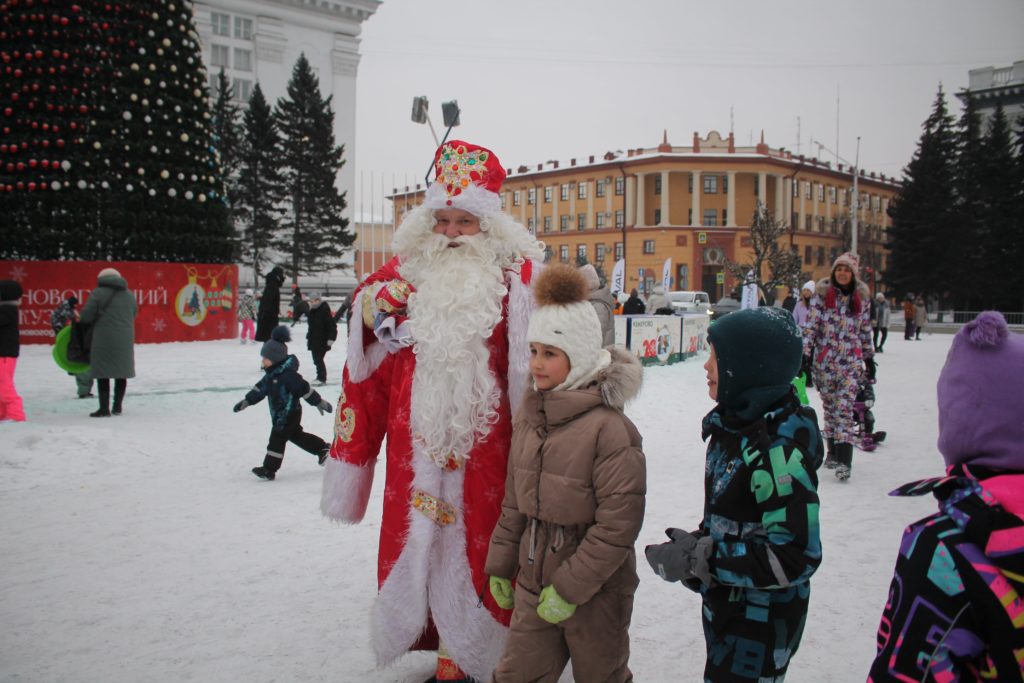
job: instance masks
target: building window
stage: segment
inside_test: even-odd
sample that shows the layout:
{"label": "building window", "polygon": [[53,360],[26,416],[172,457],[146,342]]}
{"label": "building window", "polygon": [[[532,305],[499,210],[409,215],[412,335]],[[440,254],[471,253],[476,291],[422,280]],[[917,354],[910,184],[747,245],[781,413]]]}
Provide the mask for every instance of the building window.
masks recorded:
{"label": "building window", "polygon": [[564,201],[568,201],[569,197],[569,192],[570,188],[569,184],[562,184],[560,190],[560,198]]}
{"label": "building window", "polygon": [[799,195],[799,181],[791,181],[792,193],[792,198],[797,198]]}
{"label": "building window", "polygon": [[659,196],[662,192],[662,176],[659,174],[654,177],[654,194]]}
{"label": "building window", "polygon": [[677,283],[675,283],[675,287],[679,290],[687,290],[689,287],[689,279],[688,264],[680,264],[677,268]]}
{"label": "building window", "polygon": [[691,207],[689,210],[688,208],[687,221],[687,225],[692,225],[693,223],[692,215],[693,211]]}
{"label": "building window", "polygon": [[809,245],[805,245],[804,261],[804,265],[809,265],[812,263],[813,253],[813,248]]}
{"label": "building window", "polygon": [[659,209],[655,209],[654,212],[654,224],[657,225],[661,224],[661,210]]}
{"label": "building window", "polygon": [[804,199],[811,199],[812,194],[811,191],[811,182],[804,182]]}
{"label": "building window", "polygon": [[704,194],[716,194],[718,191],[718,176],[712,175],[706,175],[702,177],[703,185],[703,190]]}
{"label": "building window", "polygon": [[507,193],[501,193],[500,198],[501,209],[506,211],[507,205]]}
{"label": "building window", "polygon": [[723,226],[728,225],[728,216],[727,209],[723,209],[722,212],[722,224]]}
{"label": "building window", "polygon": [[625,177],[617,177],[615,180],[615,189],[614,191],[616,196],[620,196],[624,195],[625,189]]}
{"label": "building window", "polygon": [[817,188],[817,199],[820,203],[824,201],[824,185],[818,183]]}
{"label": "building window", "polygon": [[822,267],[825,263],[825,249],[822,245],[817,248],[817,265]]}
{"label": "building window", "polygon": [[[722,175],[722,188],[723,193],[728,193],[729,189],[728,179],[728,175]],[[725,222],[723,218],[723,223]]]}
{"label": "building window", "polygon": [[603,243],[598,243],[595,248],[595,259],[597,262],[601,262],[605,259],[606,247]]}
{"label": "building window", "polygon": [[595,216],[595,229],[602,229],[606,227],[605,213],[598,211]]}
{"label": "building window", "polygon": [[616,261],[621,260],[623,257],[624,252],[623,243],[617,241],[614,246],[614,252],[615,256],[614,257]]}
{"label": "building window", "polygon": [[531,217],[528,218],[528,228],[530,232],[535,234],[535,230],[536,226],[535,218],[531,216]]}
{"label": "building window", "polygon": [[604,197],[606,193],[606,180],[599,180],[595,182],[595,193],[597,197]]}
{"label": "building window", "polygon": [[218,67],[230,68],[229,55],[229,49],[227,46],[215,44],[211,44],[211,66]]}
{"label": "building window", "polygon": [[703,226],[714,227],[718,225],[717,218],[717,209],[703,209],[703,219],[702,224]]}
{"label": "building window", "polygon": [[587,244],[578,244],[577,247],[576,257],[578,263],[585,263],[587,260]]}
{"label": "building window", "polygon": [[828,188],[828,198],[830,203],[835,204],[836,202],[836,189],[833,185]]}
{"label": "building window", "polygon": [[212,30],[213,34],[223,36],[230,36],[230,16],[226,14],[211,12],[211,18]]}
{"label": "building window", "polygon": [[234,37],[240,39],[247,40],[251,40],[252,36],[252,20],[240,17],[235,17],[234,24]]}
{"label": "building window", "polygon": [[518,189],[513,192],[513,206],[521,206],[521,193]]}
{"label": "building window", "polygon": [[550,186],[544,186],[544,203],[551,203],[553,194],[553,188]]}
{"label": "building window", "polygon": [[232,81],[232,87],[234,91],[235,99],[241,102],[248,102],[251,96],[252,90],[252,81],[248,79],[234,78]]}
{"label": "building window", "polygon": [[688,175],[688,184],[687,189],[688,193],[692,194],[693,192],[693,175],[692,173]]}
{"label": "building window", "polygon": [[804,214],[804,230],[808,231],[808,232],[812,230],[812,216],[808,214]]}
{"label": "building window", "polygon": [[579,213],[577,216],[577,229],[581,231],[586,229],[587,225],[587,213]]}
{"label": "building window", "polygon": [[252,71],[252,53],[250,50],[235,48],[234,51],[234,57],[235,69],[239,71]]}
{"label": "building window", "polygon": [[561,262],[567,263],[569,259],[569,245],[560,245],[559,250],[559,257]]}
{"label": "building window", "polygon": [[577,199],[587,199],[587,190],[588,184],[586,181],[578,182],[577,189]]}
{"label": "building window", "polygon": [[655,254],[655,240],[644,240],[643,245],[643,254]]}
{"label": "building window", "polygon": [[560,232],[567,232],[569,223],[569,216],[565,214],[560,216]]}
{"label": "building window", "polygon": [[872,201],[873,209],[876,213],[880,211],[880,203],[881,197],[876,195],[872,197]]}
{"label": "building window", "polygon": [[615,213],[615,227],[620,229],[625,227],[624,210],[617,210]]}
{"label": "building window", "polygon": [[817,219],[817,229],[819,233],[825,233],[825,217],[819,216]]}
{"label": "building window", "polygon": [[536,188],[529,188],[528,191],[527,200],[529,205],[532,205],[536,203]]}
{"label": "building window", "polygon": [[545,216],[543,220],[543,231],[546,233],[551,231],[552,223],[552,216]]}

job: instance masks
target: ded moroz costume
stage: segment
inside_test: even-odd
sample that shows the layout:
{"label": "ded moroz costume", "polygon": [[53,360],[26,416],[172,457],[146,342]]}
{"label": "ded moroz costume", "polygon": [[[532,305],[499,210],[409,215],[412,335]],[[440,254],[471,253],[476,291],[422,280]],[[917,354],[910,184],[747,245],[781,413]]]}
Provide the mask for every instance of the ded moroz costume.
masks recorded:
{"label": "ded moroz costume", "polygon": [[[440,649],[437,680],[489,679],[504,646],[510,611],[499,608],[488,591],[484,565],[490,536],[500,512],[514,414],[527,386],[529,353],[525,332],[532,308],[531,279],[542,258],[542,247],[523,226],[502,212],[498,193],[506,173],[492,151],[461,141],[448,141],[435,154],[436,181],[427,191],[425,201],[406,216],[395,235],[395,258],[373,274],[354,293],[346,364],[335,424],[335,437],[323,479],[322,512],[333,520],[354,524],[364,517],[381,442],[387,435],[387,469],[378,560],[378,594],[372,612],[372,639],[379,665],[386,665],[410,649]],[[453,215],[471,225],[467,230],[441,225]]]}

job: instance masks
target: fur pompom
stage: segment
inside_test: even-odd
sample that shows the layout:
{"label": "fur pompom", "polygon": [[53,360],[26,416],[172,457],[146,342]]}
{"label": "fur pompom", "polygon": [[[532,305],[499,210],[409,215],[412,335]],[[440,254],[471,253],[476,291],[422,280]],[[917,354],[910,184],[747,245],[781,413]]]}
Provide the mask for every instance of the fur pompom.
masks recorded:
{"label": "fur pompom", "polygon": [[1002,314],[996,311],[983,311],[975,319],[964,326],[963,333],[972,346],[981,349],[998,347],[1009,335],[1008,325]]}
{"label": "fur pompom", "polygon": [[291,341],[291,337],[290,328],[285,325],[280,325],[274,329],[271,334],[271,338],[275,341],[285,344]]}
{"label": "fur pompom", "polygon": [[534,286],[534,295],[539,306],[564,305],[573,304],[587,301],[588,290],[585,278],[576,268],[566,264],[555,263],[548,265],[536,279]]}

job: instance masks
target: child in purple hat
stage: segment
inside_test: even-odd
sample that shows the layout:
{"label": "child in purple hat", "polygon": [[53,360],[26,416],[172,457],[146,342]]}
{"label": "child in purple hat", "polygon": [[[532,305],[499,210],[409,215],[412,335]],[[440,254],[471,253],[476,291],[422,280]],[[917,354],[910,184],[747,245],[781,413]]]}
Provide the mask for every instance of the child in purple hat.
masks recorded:
{"label": "child in purple hat", "polygon": [[940,511],[910,525],[905,532],[878,634],[878,653],[870,669],[869,682],[896,680],[964,681],[969,680],[1024,681],[1024,508],[1024,405],[1019,392],[1024,383],[1024,335],[1011,333],[1001,313],[986,310],[955,336],[937,385],[939,416],[938,447],[947,465],[947,476],[907,484],[889,495],[910,496],[932,493],[938,501]]}

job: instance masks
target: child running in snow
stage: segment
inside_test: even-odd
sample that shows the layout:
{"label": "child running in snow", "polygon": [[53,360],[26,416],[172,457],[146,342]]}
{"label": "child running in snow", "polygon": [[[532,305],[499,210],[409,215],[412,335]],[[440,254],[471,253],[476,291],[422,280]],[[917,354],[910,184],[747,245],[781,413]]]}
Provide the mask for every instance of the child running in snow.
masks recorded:
{"label": "child running in snow", "polygon": [[265,375],[232,410],[237,413],[267,397],[272,423],[272,428],[263,465],[252,469],[253,474],[262,479],[273,480],[282,463],[286,444],[290,441],[318,458],[319,464],[323,465],[329,452],[329,445],[318,436],[304,431],[301,425],[302,412],[300,399],[304,399],[319,410],[321,414],[332,412],[332,405],[321,397],[298,372],[299,363],[297,357],[288,354],[286,343],[291,340],[289,327],[283,325],[276,328],[261,349],[262,365]]}
{"label": "child running in snow", "polygon": [[910,525],[904,534],[878,632],[878,650],[867,681],[1024,681],[1024,488],[1024,425],[1019,388],[1024,384],[1024,335],[1010,333],[1002,314],[988,310],[963,327],[954,338],[937,385],[939,433],[938,448],[946,462],[946,475],[907,484],[889,494],[896,496],[934,495],[939,511]]}
{"label": "child running in snow", "polygon": [[571,658],[574,681],[632,681],[628,666],[629,648],[628,629],[631,618],[633,597],[638,581],[633,547],[643,521],[646,489],[646,469],[639,432],[622,411],[624,403],[638,395],[643,374],[638,359],[620,347],[601,348],[601,328],[582,274],[572,267],[558,264],[547,267],[538,278],[534,290],[539,306],[533,313],[528,329],[533,387],[528,391],[514,425],[502,512],[491,539],[486,565],[491,593],[502,608],[515,608],[504,653],[494,675],[494,681],[556,681]]}
{"label": "child running in snow", "polygon": [[704,673],[705,681],[781,681],[800,642],[808,609],[810,577],[821,562],[816,471],[823,460],[823,446],[814,410],[800,404],[790,383],[801,366],[802,339],[791,315],[783,309],[761,307],[734,312],[711,326],[707,335],[711,351],[706,367],[710,397],[718,403],[702,422],[702,437],[709,442],[706,456],[704,517],[696,531],[666,529],[670,542],[646,547],[646,556],[653,569],[666,581],[679,581],[702,595],[702,613],[707,655]]}

